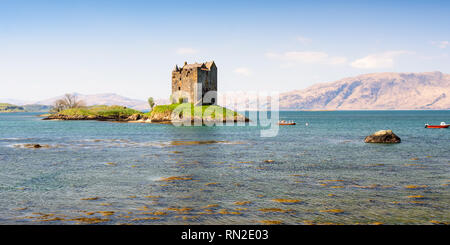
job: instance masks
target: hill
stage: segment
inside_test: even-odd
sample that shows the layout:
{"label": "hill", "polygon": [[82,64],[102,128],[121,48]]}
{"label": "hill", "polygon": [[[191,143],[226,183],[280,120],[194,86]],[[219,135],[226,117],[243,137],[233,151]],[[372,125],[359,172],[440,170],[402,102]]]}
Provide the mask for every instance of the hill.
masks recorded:
{"label": "hill", "polygon": [[50,111],[51,107],[51,106],[46,105],[34,104],[27,104],[22,106],[26,112],[46,112]]}
{"label": "hill", "polygon": [[439,72],[428,72],[424,73],[380,73],[368,74],[347,78],[334,82],[317,84],[303,90],[298,90],[286,93],[280,94],[280,108],[285,109],[324,109],[333,110],[337,109],[346,110],[373,109],[450,109],[450,75]]}
{"label": "hill", "polygon": [[[288,92],[280,94],[280,98],[279,105],[281,110],[365,110],[363,109],[376,110],[427,109],[450,109],[450,75],[439,72],[426,72],[422,73],[375,73],[346,78],[332,82],[316,84],[305,89]],[[259,108],[256,99],[251,99],[250,94],[242,93],[240,94],[231,94],[231,101],[237,101],[236,106],[228,107],[237,110],[242,110],[246,108],[253,110]],[[219,95],[219,104],[223,104],[224,100],[224,94]],[[260,109],[266,106],[259,106]]]}
{"label": "hill", "polygon": [[17,99],[5,98],[0,98],[0,102],[2,103],[6,103],[20,106],[28,104],[32,104],[32,101],[26,100]]}
{"label": "hill", "polygon": [[23,112],[26,110],[23,107],[7,103],[0,103],[0,111],[1,113],[12,112]]}
{"label": "hill", "polygon": [[0,112],[4,112],[2,113],[9,112],[47,112],[50,110],[50,106],[41,105],[35,104],[20,106],[7,103],[0,103]]}

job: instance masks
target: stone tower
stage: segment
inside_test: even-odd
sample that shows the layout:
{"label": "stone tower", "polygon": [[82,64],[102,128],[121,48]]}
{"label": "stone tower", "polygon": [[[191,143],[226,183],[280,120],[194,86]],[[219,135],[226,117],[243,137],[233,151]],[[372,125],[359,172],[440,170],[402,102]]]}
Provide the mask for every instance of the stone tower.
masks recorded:
{"label": "stone tower", "polygon": [[213,60],[211,62],[188,64],[185,62],[183,67],[179,68],[177,64],[172,72],[172,90],[171,103],[178,103],[182,99],[186,103],[192,103],[195,105],[215,105],[217,102],[217,68]]}

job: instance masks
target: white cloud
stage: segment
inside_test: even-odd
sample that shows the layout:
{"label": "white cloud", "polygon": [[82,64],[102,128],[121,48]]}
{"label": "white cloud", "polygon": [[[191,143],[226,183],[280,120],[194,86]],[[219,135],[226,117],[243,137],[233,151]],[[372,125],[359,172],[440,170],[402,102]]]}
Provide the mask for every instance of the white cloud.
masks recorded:
{"label": "white cloud", "polygon": [[177,49],[176,53],[181,55],[194,54],[198,52],[198,50],[191,48],[181,48]]}
{"label": "white cloud", "polygon": [[394,62],[395,58],[401,55],[408,54],[412,54],[412,52],[401,50],[397,51],[389,51],[377,54],[372,54],[362,58],[358,59],[351,63],[351,66],[355,68],[364,69],[388,68],[392,68],[394,66]]}
{"label": "white cloud", "polygon": [[234,69],[234,71],[233,72],[240,75],[246,76],[250,76],[252,74],[251,70],[245,67],[241,67]]}
{"label": "white cloud", "polygon": [[347,62],[347,58],[338,56],[329,56],[326,52],[306,51],[289,51],[291,52],[280,53],[282,54],[276,53],[271,53],[273,52],[266,53],[266,57],[276,59],[282,60],[287,62],[290,64],[294,62],[298,63],[313,64],[322,64],[333,65],[344,64]]}
{"label": "white cloud", "polygon": [[436,46],[442,49],[443,49],[450,45],[450,42],[448,41],[432,41],[431,43]]}
{"label": "white cloud", "polygon": [[301,36],[298,36],[297,38],[297,42],[298,41],[303,44],[306,45],[311,43],[312,41],[312,39]]}

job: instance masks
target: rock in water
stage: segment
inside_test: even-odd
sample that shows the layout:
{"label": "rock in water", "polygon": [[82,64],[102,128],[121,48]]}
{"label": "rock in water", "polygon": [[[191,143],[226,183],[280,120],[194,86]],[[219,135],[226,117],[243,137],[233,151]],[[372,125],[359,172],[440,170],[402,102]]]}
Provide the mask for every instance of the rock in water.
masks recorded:
{"label": "rock in water", "polygon": [[364,141],[366,142],[364,143],[400,143],[401,141],[401,139],[390,130],[381,130],[379,131],[366,137]]}
{"label": "rock in water", "polygon": [[34,149],[43,148],[49,148],[49,147],[48,145],[32,144],[25,144],[21,146],[24,146],[22,147],[29,148],[36,148]]}

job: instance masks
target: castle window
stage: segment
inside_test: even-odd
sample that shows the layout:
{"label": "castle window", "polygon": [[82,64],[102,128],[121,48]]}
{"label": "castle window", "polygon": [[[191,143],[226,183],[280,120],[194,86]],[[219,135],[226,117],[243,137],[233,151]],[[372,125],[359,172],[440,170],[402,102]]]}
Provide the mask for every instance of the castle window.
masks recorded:
{"label": "castle window", "polygon": [[179,92],[181,89],[181,87],[178,87]]}

